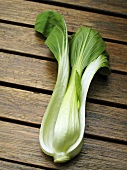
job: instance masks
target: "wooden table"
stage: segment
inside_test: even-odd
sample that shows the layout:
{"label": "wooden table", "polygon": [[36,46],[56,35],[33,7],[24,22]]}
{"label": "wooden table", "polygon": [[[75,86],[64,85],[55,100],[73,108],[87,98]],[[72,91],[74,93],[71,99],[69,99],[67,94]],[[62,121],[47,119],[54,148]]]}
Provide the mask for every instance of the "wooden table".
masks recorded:
{"label": "wooden table", "polygon": [[[0,15],[1,19],[0,30],[0,46],[1,50],[0,61],[0,115],[1,120],[0,125],[0,170],[29,170],[52,169],[87,170],[127,170],[127,95],[127,0],[112,0],[108,1],[104,0],[95,1],[91,0],[80,0],[76,1],[68,0],[56,0],[38,1],[8,0],[4,1],[0,0]],[[92,82],[87,99],[86,118],[86,129],[84,137],[84,145],[80,154],[69,162],[61,165],[53,163],[52,159],[41,152],[38,139],[39,129],[42,118],[52,93],[56,81],[57,71],[57,63],[53,56],[44,43],[44,40],[35,33],[34,26],[35,18],[38,13],[48,9],[55,10],[63,15],[66,21],[69,33],[70,34],[76,31],[79,26],[84,25],[89,26],[99,31],[105,40],[107,45],[107,49],[110,54],[110,61],[112,72],[107,79],[97,74]]]}

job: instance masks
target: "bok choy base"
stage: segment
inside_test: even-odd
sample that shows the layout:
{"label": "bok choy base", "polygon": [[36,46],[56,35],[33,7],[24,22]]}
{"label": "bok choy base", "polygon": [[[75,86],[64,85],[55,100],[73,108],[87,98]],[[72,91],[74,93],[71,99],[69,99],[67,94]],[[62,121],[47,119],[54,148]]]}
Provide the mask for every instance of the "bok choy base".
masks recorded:
{"label": "bok choy base", "polygon": [[56,84],[52,95],[41,124],[39,139],[41,147],[44,153],[53,157],[55,162],[65,162],[69,160],[78,154],[81,150],[83,143],[83,139],[85,128],[85,107],[86,99],[89,87],[93,77],[97,71],[101,68],[105,68],[103,72],[106,75],[110,73],[109,63],[107,59],[106,47],[105,43],[100,35],[97,31],[87,27],[80,27],[74,35],[70,39],[68,44],[68,39],[66,23],[61,15],[53,11],[47,11],[43,13],[40,13],[37,17],[35,25],[35,30],[43,34],[47,38],[45,43],[53,53],[55,57],[58,62],[58,72]]}

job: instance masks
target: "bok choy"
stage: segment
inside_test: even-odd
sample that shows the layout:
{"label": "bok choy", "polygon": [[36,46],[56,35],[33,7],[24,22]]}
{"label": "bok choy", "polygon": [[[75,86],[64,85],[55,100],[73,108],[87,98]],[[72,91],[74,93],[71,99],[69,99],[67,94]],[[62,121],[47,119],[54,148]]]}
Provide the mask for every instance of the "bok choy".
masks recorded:
{"label": "bok choy", "polygon": [[[58,74],[56,84],[50,101],[43,118],[41,125],[39,138],[41,147],[44,152],[54,158],[54,162],[65,162],[69,160],[78,154],[81,150],[84,142],[83,138],[85,129],[85,107],[86,99],[89,87],[92,80],[95,74],[100,68],[105,68],[100,70],[102,74],[108,75],[110,72],[110,67],[107,58],[106,46],[101,36],[97,31],[87,27],[83,27],[79,28],[75,34],[70,38],[69,45],[68,42],[67,28],[63,17],[59,14],[52,11],[47,11],[40,14],[37,17],[35,25],[35,30],[43,34],[47,38],[45,42],[50,49],[53,53],[58,62]],[[71,70],[71,73],[68,71]]]}

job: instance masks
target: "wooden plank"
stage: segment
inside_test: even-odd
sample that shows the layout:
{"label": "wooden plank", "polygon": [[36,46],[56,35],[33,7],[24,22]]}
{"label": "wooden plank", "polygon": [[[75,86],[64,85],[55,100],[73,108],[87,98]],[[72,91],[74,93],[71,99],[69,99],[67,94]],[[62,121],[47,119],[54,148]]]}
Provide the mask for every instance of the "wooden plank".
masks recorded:
{"label": "wooden plank", "polygon": [[0,53],[2,54],[0,58],[1,58],[1,60],[0,62],[2,67],[0,67],[0,80],[2,81],[14,83],[22,85],[30,86],[38,88],[40,88],[48,90],[53,90],[56,81],[57,71],[57,63],[44,60],[41,60],[33,58],[26,57],[10,54],[4,53]]}
{"label": "wooden plank", "polygon": [[106,44],[107,46],[107,50],[110,55],[109,59],[110,61],[111,68],[114,70],[120,71],[127,72],[127,45],[118,44],[112,43],[107,42]]}
{"label": "wooden plank", "polygon": [[42,170],[40,169],[45,170],[41,168],[42,169],[38,168],[32,167],[20,164],[8,162],[2,161],[0,159],[0,170]]}
{"label": "wooden plank", "polygon": [[4,87],[0,86],[0,108],[1,108],[0,112],[0,116],[3,117],[11,119],[14,119],[23,121],[40,125],[41,123],[42,118],[46,108],[49,102],[49,100],[51,96],[49,95],[38,93],[31,92],[18,89],[8,88],[10,87]]}
{"label": "wooden plank", "polygon": [[23,162],[50,168],[62,169],[66,169],[71,170],[72,168],[75,170],[83,169],[92,170],[98,169],[101,170],[106,169],[113,170],[111,169],[122,170],[126,170],[127,164],[127,147],[124,145],[114,143],[110,143],[105,141],[101,141],[93,139],[85,138],[83,148],[80,154],[70,162],[62,164],[55,164],[53,163],[51,158],[42,153],[39,145],[38,138],[39,129],[21,125],[4,122],[1,121],[0,136],[1,136],[0,140],[1,150],[0,154],[2,158],[10,159],[16,161]]}
{"label": "wooden plank", "polygon": [[73,0],[51,0],[51,2],[56,2],[61,3],[67,5],[65,4],[71,5],[75,5],[79,7],[83,7],[85,8],[99,10],[100,12],[100,10],[104,12],[105,10],[105,12],[109,12],[113,13],[122,14],[127,16],[127,1],[125,0],[116,0],[118,1],[110,0],[111,1],[103,0],[96,1],[92,0],[84,0],[86,1],[82,0],[75,1]]}
{"label": "wooden plank", "polygon": [[[35,33],[34,29],[30,28],[17,26],[8,24],[2,24],[1,22],[0,41],[0,45],[2,49],[6,50],[10,50],[18,52],[26,53],[27,54],[31,54],[48,58],[54,58],[50,51],[49,50],[44,43],[44,40],[36,34]],[[127,55],[127,50],[126,45],[119,44],[107,42],[107,49],[110,55],[110,63],[113,70],[117,70],[125,72],[127,72],[127,68],[126,66],[127,62],[127,58],[126,53]],[[122,61],[121,59],[122,57]]]}
{"label": "wooden plank", "polygon": [[1,22],[0,28],[1,26],[0,37],[0,45],[2,49],[7,50],[12,50],[18,52],[23,52],[23,53],[35,55],[42,56],[49,58],[53,58],[53,56],[44,43],[44,40],[38,36],[34,30],[35,29],[24,27],[7,24],[2,24]]}
{"label": "wooden plank", "polygon": [[0,13],[1,19],[9,21],[20,22],[18,23],[32,24],[32,26],[35,22],[36,15],[40,12],[42,12],[50,9],[56,11],[60,13],[64,16],[69,31],[74,32],[82,25],[89,26],[99,31],[103,37],[111,39],[123,41],[127,42],[127,36],[125,33],[127,30],[127,26],[126,28],[127,23],[127,19],[100,14],[83,11],[65,8],[51,5],[45,5],[47,4],[33,2],[18,0],[10,0],[4,1],[0,0],[1,5],[0,6]]}
{"label": "wooden plank", "polygon": [[92,83],[93,83],[90,87],[89,94],[88,92],[88,97],[97,98],[95,99],[103,100],[107,101],[114,102],[122,104],[127,104],[127,90],[126,86],[127,80],[127,75],[116,74],[112,73],[111,75],[106,78],[106,77],[99,75],[95,77]]}
{"label": "wooden plank", "polygon": [[[2,53],[1,58],[0,56],[1,61],[0,74],[0,81],[3,81],[22,85],[45,89],[46,90],[53,90],[53,88],[55,84],[57,73],[57,63],[33,58],[26,57],[10,54]],[[114,102],[122,104],[127,104],[127,90],[126,85],[127,75],[124,75],[112,73],[113,74],[109,75],[107,79],[103,76],[101,76],[97,75],[92,84],[89,92],[88,97],[91,98],[108,101],[109,102]]]}
{"label": "wooden plank", "polygon": [[[0,87],[0,106],[1,110],[0,112],[0,116],[4,118],[14,119],[27,122],[30,123],[40,125],[46,108],[48,104],[50,97],[50,95],[34,93],[17,89],[14,89],[6,87]],[[127,117],[126,110],[124,109],[107,106],[87,102],[86,111],[86,133],[103,137],[116,139],[120,140],[127,141],[127,133],[126,128],[127,130]]]}

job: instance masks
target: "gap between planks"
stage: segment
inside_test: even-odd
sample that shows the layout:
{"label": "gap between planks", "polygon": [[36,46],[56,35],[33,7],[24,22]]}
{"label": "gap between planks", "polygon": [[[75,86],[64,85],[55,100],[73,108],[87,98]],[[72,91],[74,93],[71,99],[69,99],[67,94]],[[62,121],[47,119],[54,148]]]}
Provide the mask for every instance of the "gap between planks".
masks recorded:
{"label": "gap between planks", "polygon": [[63,169],[72,169],[76,170],[81,169],[84,167],[87,167],[87,170],[93,170],[98,169],[100,170],[107,169],[109,166],[111,170],[112,169],[125,170],[127,165],[127,149],[125,145],[118,144],[109,142],[86,138],[84,140],[84,145],[82,150],[79,155],[69,162],[61,165],[59,164],[54,164],[51,157],[49,157],[42,153],[39,144],[38,137],[39,129],[14,124],[6,122],[1,122],[1,126],[2,128],[0,130],[1,134],[0,143],[2,145],[1,152],[1,157],[7,159],[9,159],[21,162],[25,162],[29,164],[37,165],[50,168]]}
{"label": "gap between planks", "polygon": [[[18,89],[14,89],[7,87],[0,87],[0,92],[1,90],[0,97],[1,119],[5,121],[10,121],[13,123],[17,123],[22,124],[28,126],[32,126],[38,128],[40,127],[41,121],[44,114],[46,108],[49,102],[51,96],[45,94],[30,92]],[[124,109],[108,106],[87,102],[86,107],[86,134],[103,137],[104,138],[111,138],[118,141],[122,141],[122,140],[127,142],[127,131],[126,133],[127,125],[127,119],[126,110]]]}
{"label": "gap between planks", "polygon": [[[19,84],[15,84],[13,83],[0,81],[0,86],[7,87],[11,88],[16,89],[27,91],[36,93],[40,93],[48,95],[52,95],[52,92],[54,91],[47,90],[40,88],[39,88],[28,86],[23,85]],[[86,101],[91,103],[103,105],[114,107],[123,109],[127,109],[127,105],[126,104],[116,103],[117,102],[113,103],[115,102],[106,101],[101,99],[87,98]]]}
{"label": "gap between planks", "polygon": [[8,159],[2,158],[0,158],[0,167],[1,165],[0,170],[47,170],[50,168],[45,168],[41,166],[34,165],[23,162],[16,161]]}
{"label": "gap between planks", "polygon": [[[1,59],[1,63],[2,67],[0,69],[0,81],[3,82],[29,87],[29,86],[32,87],[36,88],[41,89],[52,91],[54,87],[56,81],[57,73],[57,63],[53,62],[45,61],[37,59],[26,57],[14,55],[3,53],[3,54],[0,59]],[[123,105],[127,105],[126,95],[127,95],[126,83],[126,79],[127,75],[113,73],[107,77],[103,76],[97,74],[94,78],[90,87],[89,93],[88,94],[88,98],[100,100],[107,102],[123,104]]]}
{"label": "gap between planks", "polygon": [[[73,32],[75,32],[79,27],[79,26],[83,25],[91,27],[99,31],[104,38],[114,39],[115,40],[127,42],[127,37],[125,34],[126,30],[127,30],[126,26],[127,20],[123,18],[113,17],[114,16],[109,16],[98,14],[94,14],[93,18],[93,13],[77,10],[60,7],[44,4],[33,2],[18,0],[8,0],[4,2],[2,0],[1,2],[1,6],[0,13],[2,21],[3,20],[7,20],[21,23],[30,24],[34,25],[36,17],[36,15],[40,12],[51,9],[60,13],[64,16],[66,23],[67,23],[68,31]],[[6,15],[9,13],[11,15]],[[22,6],[22,8],[19,7]],[[101,23],[101,28],[100,26]]]}
{"label": "gap between planks", "polygon": [[[34,29],[34,26],[32,25],[27,24],[23,23],[16,22],[12,21],[4,20],[0,19],[1,23],[3,23],[13,25],[20,26],[28,28],[30,28]],[[122,40],[118,40],[107,38],[103,38],[105,42],[109,43],[107,42],[112,43],[124,45],[127,45],[127,42],[126,42]],[[75,33],[73,32],[68,31],[68,35],[69,37],[73,35]],[[42,36],[40,33],[40,38]]]}
{"label": "gap between planks", "polygon": [[[31,28],[24,27],[12,25],[4,24],[6,23],[1,23],[1,27],[0,38],[1,36],[0,43],[1,48],[3,51],[7,51],[13,53],[19,53],[27,55],[30,57],[36,56],[40,58],[42,57],[42,58],[56,61],[55,60],[52,53],[50,51],[47,47],[44,42],[44,39],[38,34],[36,34],[35,30]],[[117,70],[125,72],[127,72],[127,68],[126,66],[127,60],[126,53],[127,55],[127,50],[126,45],[118,44],[110,42],[106,42],[107,48],[107,50],[110,55],[110,63],[113,70]],[[121,61],[121,57],[122,55],[122,59]],[[6,30],[6,35],[5,33]]]}
{"label": "gap between planks", "polygon": [[[71,8],[78,10],[86,11],[90,12],[103,14],[113,16],[124,18],[127,18],[127,4],[126,0],[123,0],[122,2],[119,0],[117,0],[116,4],[115,5],[114,0],[110,0],[110,3],[104,2],[103,0],[97,1],[93,2],[95,1],[89,0],[90,1],[86,0],[87,1],[80,0],[76,1],[70,0],[47,0],[49,1],[43,0],[38,0],[35,2],[54,5],[68,8],[72,9]],[[34,2],[36,1],[32,0],[28,0],[28,1],[32,1]]]}

